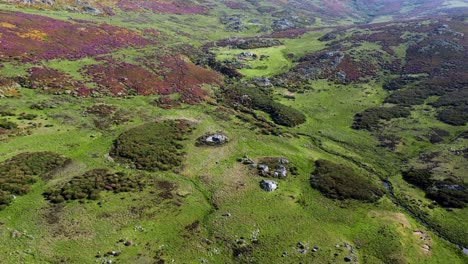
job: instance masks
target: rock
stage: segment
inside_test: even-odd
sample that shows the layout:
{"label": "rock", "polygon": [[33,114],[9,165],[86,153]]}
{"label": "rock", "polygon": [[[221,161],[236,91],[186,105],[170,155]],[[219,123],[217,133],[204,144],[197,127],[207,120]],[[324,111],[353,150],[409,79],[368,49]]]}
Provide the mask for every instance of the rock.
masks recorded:
{"label": "rock", "polygon": [[296,246],[297,246],[297,248],[301,249],[305,249],[305,245],[303,243],[299,242],[298,242]]}
{"label": "rock", "polygon": [[248,165],[249,164],[253,164],[256,162],[252,159],[248,158],[247,159],[243,159],[241,160],[242,164]]}
{"label": "rock", "polygon": [[220,145],[224,144],[228,142],[228,137],[221,132],[219,131],[215,133],[208,133],[202,136],[197,139],[197,145],[206,145],[213,146]]}
{"label": "rock", "polygon": [[278,159],[278,162],[281,164],[289,164],[289,160],[285,158],[282,158],[282,157]]}
{"label": "rock", "polygon": [[319,248],[316,246],[314,246],[312,250],[313,252],[317,252]]}
{"label": "rock", "polygon": [[124,246],[130,246],[134,243],[133,242],[129,240],[130,241],[126,241],[124,244]]}
{"label": "rock", "polygon": [[232,215],[229,213],[224,213],[226,214],[222,214],[222,216],[229,217]]}
{"label": "rock", "polygon": [[282,178],[286,178],[287,176],[287,170],[285,166],[280,165],[276,170],[276,171],[278,175],[278,177]]}
{"label": "rock", "polygon": [[242,59],[256,59],[257,57],[257,55],[251,52],[242,52],[237,55],[237,56]]}
{"label": "rock", "polygon": [[347,262],[351,262],[352,261],[351,257],[347,256],[345,258],[344,256],[344,261]]}
{"label": "rock", "polygon": [[82,13],[84,13],[94,15],[101,15],[103,12],[100,10],[94,7],[90,6],[84,6],[82,9]]}
{"label": "rock", "polygon": [[260,182],[260,186],[262,189],[263,190],[269,192],[275,191],[278,187],[278,183],[274,181],[270,180],[263,180],[261,181]]}
{"label": "rock", "polygon": [[257,169],[261,172],[259,173],[266,174],[269,172],[269,167],[267,165],[263,164],[258,164]]}
{"label": "rock", "polygon": [[269,78],[265,77],[257,77],[259,78],[255,78],[251,81],[256,85],[261,87],[265,87],[272,86],[272,84]]}
{"label": "rock", "polygon": [[325,35],[320,38],[319,37],[319,41],[328,41],[336,39],[337,35],[335,33],[331,32]]}
{"label": "rock", "polygon": [[345,83],[346,82],[346,78],[347,76],[345,72],[341,71],[339,73],[338,71],[335,75],[336,79],[341,83]]}

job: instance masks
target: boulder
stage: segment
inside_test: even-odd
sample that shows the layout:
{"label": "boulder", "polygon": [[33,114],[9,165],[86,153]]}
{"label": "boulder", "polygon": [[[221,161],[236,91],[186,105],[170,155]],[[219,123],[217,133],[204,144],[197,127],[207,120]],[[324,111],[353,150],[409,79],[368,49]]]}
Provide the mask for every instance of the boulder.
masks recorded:
{"label": "boulder", "polygon": [[287,176],[287,170],[285,166],[281,165],[279,166],[278,166],[276,170],[278,177],[282,178],[286,178]]}
{"label": "boulder", "polygon": [[260,186],[262,189],[263,190],[269,192],[275,191],[278,187],[278,183],[274,181],[270,180],[263,180],[261,181],[260,182]]}
{"label": "boulder", "polygon": [[258,164],[257,168],[260,172],[262,174],[266,174],[264,175],[268,174],[269,170],[269,167],[267,165],[263,164]]}
{"label": "boulder", "polygon": [[196,145],[200,146],[201,145],[215,146],[222,145],[228,142],[228,137],[224,134],[221,132],[219,131],[215,133],[208,133],[198,138],[197,141]]}

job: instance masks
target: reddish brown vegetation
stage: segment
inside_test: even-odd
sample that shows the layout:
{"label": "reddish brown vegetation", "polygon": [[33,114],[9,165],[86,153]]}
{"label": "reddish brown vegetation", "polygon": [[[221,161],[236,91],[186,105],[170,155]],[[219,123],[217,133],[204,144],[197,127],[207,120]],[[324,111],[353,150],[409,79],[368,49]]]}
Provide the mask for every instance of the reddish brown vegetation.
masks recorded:
{"label": "reddish brown vegetation", "polygon": [[33,89],[37,89],[48,93],[59,94],[67,92],[74,95],[87,96],[91,91],[85,87],[83,83],[75,80],[69,75],[63,72],[53,69],[42,67],[34,67],[28,70],[29,76],[27,77],[20,77],[19,81],[22,86]]}
{"label": "reddish brown vegetation", "polygon": [[35,15],[20,13],[12,13],[2,11],[0,14],[0,61],[9,61],[13,60],[30,61],[47,60],[61,58],[74,60],[89,56],[93,56],[109,52],[115,49],[131,46],[143,46],[149,44],[150,41],[142,37],[139,33],[106,24],[95,25],[74,20],[74,23],[61,21],[46,17]]}
{"label": "reddish brown vegetation", "polygon": [[191,2],[174,0],[169,1],[141,0],[134,1],[122,0],[118,0],[117,6],[123,10],[128,11],[138,11],[144,9],[150,10],[154,12],[174,14],[202,14],[207,13],[208,9],[206,7],[190,3]]}
{"label": "reddish brown vegetation", "polygon": [[154,94],[165,95],[180,93],[180,102],[192,104],[202,102],[205,98],[207,94],[200,86],[204,84],[220,84],[222,80],[220,75],[216,73],[185,60],[178,54],[173,56],[167,56],[159,59],[159,65],[152,62],[157,58],[147,58],[140,61],[145,67],[139,66],[134,64],[119,62],[109,58],[104,59],[104,64],[87,66],[86,71],[99,86],[99,91],[104,94],[111,95],[150,95]]}
{"label": "reddish brown vegetation", "polygon": [[248,8],[247,6],[241,3],[232,1],[227,1],[223,2],[226,6],[232,9],[235,9],[244,10]]}

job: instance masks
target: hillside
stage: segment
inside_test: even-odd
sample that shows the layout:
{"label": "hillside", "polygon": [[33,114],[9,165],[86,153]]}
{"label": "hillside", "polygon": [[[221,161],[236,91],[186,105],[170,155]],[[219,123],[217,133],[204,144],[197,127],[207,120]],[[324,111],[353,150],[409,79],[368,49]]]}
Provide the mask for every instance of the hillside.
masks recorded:
{"label": "hillside", "polygon": [[356,0],[352,1],[290,0],[177,0],[35,1],[0,1],[0,257],[2,263],[468,263],[468,27],[468,4],[464,1]]}

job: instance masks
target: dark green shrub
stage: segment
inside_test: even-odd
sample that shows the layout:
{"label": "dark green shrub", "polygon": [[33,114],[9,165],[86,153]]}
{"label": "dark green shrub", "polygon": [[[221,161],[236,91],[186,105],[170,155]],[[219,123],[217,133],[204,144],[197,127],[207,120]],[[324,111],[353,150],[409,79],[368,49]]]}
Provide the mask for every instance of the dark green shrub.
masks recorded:
{"label": "dark green shrub", "polygon": [[181,165],[183,160],[184,154],[181,143],[185,139],[185,135],[192,131],[192,127],[187,121],[181,120],[168,120],[159,122],[149,123],[129,130],[123,133],[114,141],[114,145],[110,153],[115,159],[132,164],[138,169],[152,171],[163,170],[163,171],[172,169]]}
{"label": "dark green shrub", "polygon": [[245,107],[257,110],[260,110],[269,114],[273,121],[277,124],[290,127],[293,127],[303,123],[306,121],[306,116],[301,112],[291,107],[275,102],[271,94],[268,90],[256,87],[233,86],[225,88],[225,95],[226,99],[231,106],[241,105]]}
{"label": "dark green shrub", "polygon": [[432,182],[431,178],[432,174],[429,169],[410,169],[412,170],[404,171],[402,174],[405,181],[423,189],[425,189],[431,186],[432,186]]}
{"label": "dark green shrub", "polygon": [[69,200],[78,200],[82,199],[97,200],[99,199],[101,191],[113,191],[114,193],[134,191],[135,190],[141,190],[144,186],[144,182],[143,177],[139,176],[129,175],[121,172],[113,173],[105,169],[94,169],[83,174],[72,178],[70,181],[65,184],[58,186],[54,186],[48,189],[44,194],[47,199],[54,203],[60,203]]}
{"label": "dark green shrub", "polygon": [[24,153],[17,155],[10,159],[0,163],[0,208],[5,207],[12,201],[11,197],[14,195],[21,195],[27,193],[30,189],[31,185],[37,181],[38,177],[46,179],[49,173],[63,166],[67,163],[68,159],[58,154],[50,152],[36,152],[34,153]]}
{"label": "dark green shrub", "polygon": [[352,168],[325,160],[318,160],[315,162],[316,168],[311,177],[310,180],[312,187],[318,190],[327,197],[334,199],[354,199],[369,202],[376,202],[383,194],[383,189],[365,176],[358,175]]}
{"label": "dark green shrub", "polygon": [[354,122],[353,123],[352,128],[357,129],[364,129],[370,131],[372,131],[380,127],[381,120],[390,120],[393,118],[408,117],[411,113],[407,108],[399,106],[394,106],[392,107],[375,107],[367,109],[361,113],[356,114],[354,118]]}
{"label": "dark green shrub", "polygon": [[425,191],[426,197],[435,201],[442,206],[447,207],[461,208],[465,207],[468,202],[468,189],[465,183],[457,181],[453,179],[448,179],[440,180],[432,179],[432,172],[428,169],[412,169],[402,172],[403,178],[407,182],[416,186]]}
{"label": "dark green shrub", "polygon": [[456,126],[461,126],[465,125],[468,121],[468,106],[461,106],[457,107],[454,107],[448,108],[438,111],[437,118],[441,121],[448,124]]}
{"label": "dark green shrub", "polygon": [[19,115],[18,120],[35,120],[33,119],[37,118],[37,115],[36,114],[26,113],[22,113],[24,114],[20,114],[20,117]]}
{"label": "dark green shrub", "polygon": [[6,129],[8,130],[17,128],[18,126],[17,124],[11,121],[9,121],[5,119],[0,119],[0,128]]}

